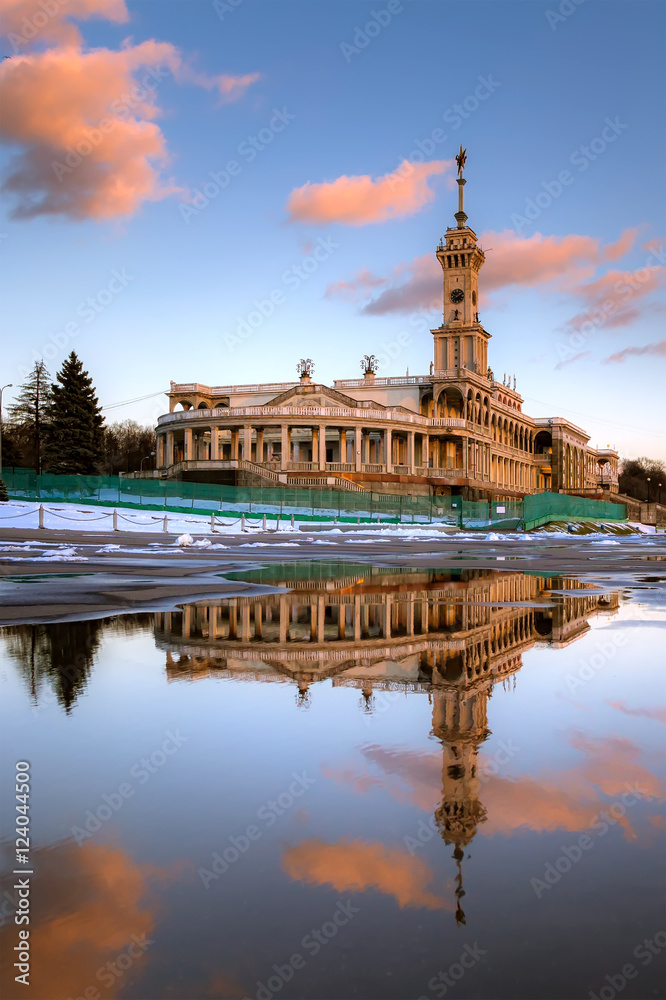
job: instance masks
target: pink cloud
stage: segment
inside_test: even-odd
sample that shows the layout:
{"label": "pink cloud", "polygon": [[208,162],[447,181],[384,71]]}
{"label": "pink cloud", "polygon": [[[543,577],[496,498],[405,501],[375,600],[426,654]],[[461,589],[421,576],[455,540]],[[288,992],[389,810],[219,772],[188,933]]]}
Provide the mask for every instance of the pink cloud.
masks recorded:
{"label": "pink cloud", "polygon": [[578,286],[575,291],[587,309],[571,318],[568,324],[570,328],[576,329],[590,323],[596,327],[617,328],[625,327],[641,315],[640,300],[649,296],[662,285],[666,268],[653,266],[623,271],[613,269],[595,280]]}
{"label": "pink cloud", "polygon": [[365,298],[372,289],[383,286],[388,282],[387,278],[375,276],[367,269],[361,269],[349,282],[339,281],[327,287],[324,297],[348,299],[356,302],[360,298]]}
{"label": "pink cloud", "polygon": [[239,76],[235,76],[227,74],[222,74],[214,79],[222,101],[230,103],[240,98],[245,92],[249,86],[258,81],[261,77],[261,73],[255,72]]}
{"label": "pink cloud", "polygon": [[3,33],[11,45],[14,53],[20,52],[23,47],[33,44],[56,43],[66,45],[79,45],[81,40],[80,31],[69,19],[84,20],[92,18],[101,18],[118,23],[125,23],[130,19],[125,0],[53,0],[43,6],[34,0],[3,0]]}
{"label": "pink cloud", "polygon": [[160,199],[177,190],[174,184],[161,181],[159,168],[169,162],[165,139],[154,119],[158,114],[153,90],[144,88],[141,99],[129,98],[136,83],[133,74],[143,67],[166,65],[173,71],[181,61],[178,52],[171,44],[150,41],[115,52],[103,49],[85,53],[72,46],[5,60],[0,67],[1,112],[0,133],[7,142],[20,147],[2,187],[17,198],[14,218],[29,218],[39,215],[60,214],[75,218],[105,219],[133,213],[144,201]]}
{"label": "pink cloud", "polygon": [[[568,295],[586,310],[578,313],[566,324],[568,328],[579,326],[604,310],[602,325],[613,327],[625,326],[641,314],[641,300],[651,295],[658,287],[665,271],[663,267],[649,266],[633,271],[612,270],[594,279],[599,268],[623,256],[634,246],[638,230],[626,229],[615,242],[604,245],[599,238],[574,234],[558,237],[536,233],[525,239],[511,230],[484,233],[480,241],[488,254],[481,278],[482,287],[481,304],[488,304],[490,295],[510,287],[536,288],[554,293]],[[371,315],[438,310],[441,303],[441,269],[433,254],[427,254],[396,266],[386,277],[365,271],[348,281],[341,281],[327,289],[326,296],[339,296],[362,302],[361,312]],[[374,288],[383,288],[377,296],[371,298]]]}
{"label": "pink cloud", "polygon": [[393,273],[391,286],[387,288],[375,299],[364,306],[362,312],[369,315],[382,315],[393,312],[408,313],[421,311],[432,311],[441,308],[442,288],[441,268],[435,257],[431,253],[413,259],[409,264],[399,266]]}
{"label": "pink cloud", "polygon": [[176,73],[177,79],[200,86],[207,90],[217,90],[220,98],[220,103],[231,103],[242,97],[250,86],[261,78],[261,73],[255,72],[238,76],[227,74],[212,76],[196,71],[190,66],[182,63]]}
{"label": "pink cloud", "polygon": [[404,160],[394,172],[374,179],[370,175],[348,176],[344,175],[333,181],[313,184],[309,182],[291,192],[286,207],[292,221],[322,224],[334,222],[356,226],[387,221],[415,214],[434,199],[434,194],[428,183],[432,176],[444,173],[452,166],[453,161],[434,161],[413,165]]}
{"label": "pink cloud", "polygon": [[492,251],[487,257],[483,272],[484,288],[488,291],[517,285],[531,287],[547,284],[576,288],[585,280],[592,277],[597,267],[624,254],[631,248],[636,237],[636,229],[630,229],[625,231],[615,243],[603,246],[599,238],[574,234],[561,237],[547,236],[537,233],[528,238],[519,237],[513,230],[484,233],[482,240],[483,246],[492,246]]}
{"label": "pink cloud", "polygon": [[[629,788],[637,788],[645,801],[661,800],[664,791],[656,774],[642,765],[640,748],[629,740],[616,737],[590,739],[579,733],[573,733],[569,740],[571,747],[580,754],[578,762],[559,770],[548,767],[532,775],[490,774],[483,780],[477,780],[474,790],[485,808],[486,818],[479,831],[482,835],[509,834],[521,827],[539,832],[563,829],[574,832],[587,829],[598,815]],[[410,751],[370,746],[363,749],[363,756],[370,765],[379,770],[387,792],[399,802],[408,802],[430,813],[442,799],[442,754],[420,754]],[[377,787],[376,772],[346,770],[335,773],[336,780],[351,786],[357,794],[366,794],[370,788]],[[628,839],[634,839],[636,834],[628,815],[618,821]],[[478,774],[484,774],[484,753],[479,753]],[[372,776],[373,781],[364,781],[365,776]]]}
{"label": "pink cloud", "polygon": [[331,885],[339,892],[361,892],[372,889],[393,897],[401,908],[410,907],[433,909],[451,909],[450,903],[426,888],[433,878],[433,872],[423,860],[400,850],[379,844],[346,839],[332,845],[315,837],[285,851],[282,860],[282,868],[290,878],[316,885]]}
{"label": "pink cloud", "polygon": [[[639,707],[633,708],[628,706],[625,701],[608,701],[609,705],[619,711],[627,715],[646,718],[666,723],[666,706],[648,707]],[[666,340],[661,342],[662,348],[661,354],[666,355]]]}
{"label": "pink cloud", "polygon": [[555,370],[559,370],[566,366],[577,362],[588,356],[592,353],[589,351],[583,351],[568,359],[560,362],[555,366]]}
{"label": "pink cloud", "polygon": [[106,219],[133,214],[145,201],[156,201],[180,190],[174,182],[162,178],[161,171],[169,162],[165,137],[155,120],[161,114],[155,97],[160,80],[170,72],[178,80],[218,90],[225,100],[235,100],[259,75],[251,73],[243,77],[211,76],[194,72],[183,60],[180,52],[172,44],[150,40],[135,46],[127,44],[118,51],[98,49],[87,52],[73,44],[20,56],[0,62],[0,136],[17,151],[10,165],[2,188],[15,197],[14,218],[30,218],[41,215],[62,215],[75,219]]}

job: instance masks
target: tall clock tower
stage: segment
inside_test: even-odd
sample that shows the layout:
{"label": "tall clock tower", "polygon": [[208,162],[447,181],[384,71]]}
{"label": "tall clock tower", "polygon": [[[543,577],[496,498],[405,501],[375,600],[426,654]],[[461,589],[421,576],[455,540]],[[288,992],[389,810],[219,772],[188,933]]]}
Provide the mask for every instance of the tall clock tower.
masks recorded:
{"label": "tall clock tower", "polygon": [[488,372],[487,346],[490,335],[483,328],[478,318],[478,274],[485,260],[484,252],[477,246],[477,235],[467,224],[467,216],[464,211],[464,188],[466,181],[462,175],[467,153],[460,146],[460,153],[456,158],[458,165],[458,211],[455,215],[457,226],[448,228],[437,249],[436,255],[443,269],[443,322],[441,327],[431,331],[434,337],[434,368],[436,372],[466,368],[484,375]]}

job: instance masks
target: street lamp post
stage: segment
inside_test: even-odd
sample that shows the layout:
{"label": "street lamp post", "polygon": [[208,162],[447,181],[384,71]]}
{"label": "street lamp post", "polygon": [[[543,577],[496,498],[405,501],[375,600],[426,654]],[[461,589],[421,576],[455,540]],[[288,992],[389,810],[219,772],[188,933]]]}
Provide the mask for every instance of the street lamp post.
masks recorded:
{"label": "street lamp post", "polygon": [[140,464],[140,472],[144,471],[143,470],[143,463],[150,458],[155,456],[155,452],[151,451],[149,455],[144,457],[141,461]]}
{"label": "street lamp post", "polygon": [[13,387],[13,384],[7,384],[0,388],[0,478],[2,474],[2,398],[4,389]]}
{"label": "street lamp post", "polygon": [[661,504],[661,491],[662,485],[660,482],[658,485],[658,503]]}
{"label": "street lamp post", "polygon": [[649,505],[650,501],[650,489],[651,477],[647,477],[647,502]]}

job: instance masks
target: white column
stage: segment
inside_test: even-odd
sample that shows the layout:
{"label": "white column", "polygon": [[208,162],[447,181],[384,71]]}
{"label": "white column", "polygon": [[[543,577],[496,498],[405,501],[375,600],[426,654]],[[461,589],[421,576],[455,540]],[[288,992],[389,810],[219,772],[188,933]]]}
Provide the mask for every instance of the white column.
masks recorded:
{"label": "white column", "polygon": [[253,429],[251,425],[244,426],[243,459],[246,461],[252,461],[251,442],[252,444],[252,431]]}
{"label": "white column", "polygon": [[414,462],[414,457],[415,431],[409,431],[407,437],[407,464],[410,474],[413,474]]}
{"label": "white column", "polygon": [[287,641],[289,620],[287,600],[286,597],[279,597],[279,638],[280,644],[284,645]]}
{"label": "white column", "polygon": [[355,449],[355,465],[356,471],[362,471],[362,436],[363,434],[361,426],[356,426],[354,439]]}
{"label": "white column", "polygon": [[323,595],[317,597],[317,641],[319,644],[323,644],[325,640],[325,599]]}
{"label": "white column", "polygon": [[210,452],[210,460],[215,461],[219,459],[219,428],[216,426],[212,426],[210,430],[211,437]]}
{"label": "white column", "polygon": [[186,427],[184,431],[184,461],[193,460],[193,431],[191,427]]}
{"label": "white column", "polygon": [[384,440],[385,462],[386,472],[389,473],[393,471],[392,454],[392,431],[390,427],[386,427],[384,433]]}
{"label": "white column", "polygon": [[287,467],[287,464],[290,460],[290,430],[289,425],[281,425],[281,466],[284,471]]}
{"label": "white column", "polygon": [[250,626],[251,622],[250,617],[251,608],[250,603],[246,601],[241,604],[241,642],[250,642]]}
{"label": "white column", "polygon": [[[319,429],[319,449],[318,462],[320,471],[324,471],[326,467],[326,427],[322,425]],[[313,460],[317,460],[313,453]]]}

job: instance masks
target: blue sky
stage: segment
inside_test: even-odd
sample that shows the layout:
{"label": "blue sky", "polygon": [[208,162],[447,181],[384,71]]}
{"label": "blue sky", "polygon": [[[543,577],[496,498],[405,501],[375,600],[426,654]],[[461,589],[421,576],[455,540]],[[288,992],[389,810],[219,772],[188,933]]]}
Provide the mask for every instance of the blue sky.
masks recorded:
{"label": "blue sky", "polygon": [[[663,435],[663,299],[658,286],[666,264],[663,182],[664,152],[663,6],[650,2],[441,2],[434,0],[316,2],[167,0],[91,0],[98,17],[67,25],[59,13],[28,42],[20,33],[39,5],[13,0],[19,32],[7,37],[1,79],[15,113],[5,111],[3,178],[12,178],[20,155],[22,182],[9,184],[0,225],[4,303],[2,381],[17,383],[36,357],[46,356],[52,375],[73,347],[91,373],[104,406],[165,390],[170,379],[218,384],[292,380],[299,357],[313,357],[319,381],[359,376],[362,354],[379,354],[385,375],[426,374],[432,355],[431,327],[441,322],[418,282],[439,280],[428,259],[457,208],[450,163],[461,141],[468,151],[466,211],[488,254],[482,321],[491,334],[490,357],[495,373],[515,373],[527,414],[567,417],[590,432],[592,444],[616,445],[624,455],[666,457]],[[106,76],[106,65],[150,41],[169,44],[154,89],[133,108],[134,118],[159,134],[163,158],[143,156],[156,175],[128,210],[115,210],[92,172],[92,201],[61,209],[53,200],[65,188],[39,171],[56,150],[54,116],[98,126],[84,91],[91,89],[106,103],[122,96]],[[64,179],[67,186],[93,166],[129,186],[128,134],[120,127]],[[414,169],[411,205],[392,205],[385,220],[373,199],[402,190],[390,177],[406,158],[416,168],[419,141],[429,167],[418,185]],[[105,411],[108,418],[152,422],[167,406],[162,396]],[[82,69],[76,95],[62,77],[49,77],[44,57],[55,50]],[[349,180],[366,177],[367,211],[345,207]],[[235,161],[227,184],[204,204],[196,191]],[[244,339],[237,326],[272,296],[277,302]],[[388,288],[401,288],[401,310],[366,307]],[[306,185],[329,185],[304,191],[299,213],[291,194]],[[44,112],[41,81],[58,100]],[[138,59],[125,80],[146,78]],[[526,218],[527,199],[537,202],[536,218]],[[33,211],[48,187],[47,209]],[[262,133],[253,154],[247,140]]]}

